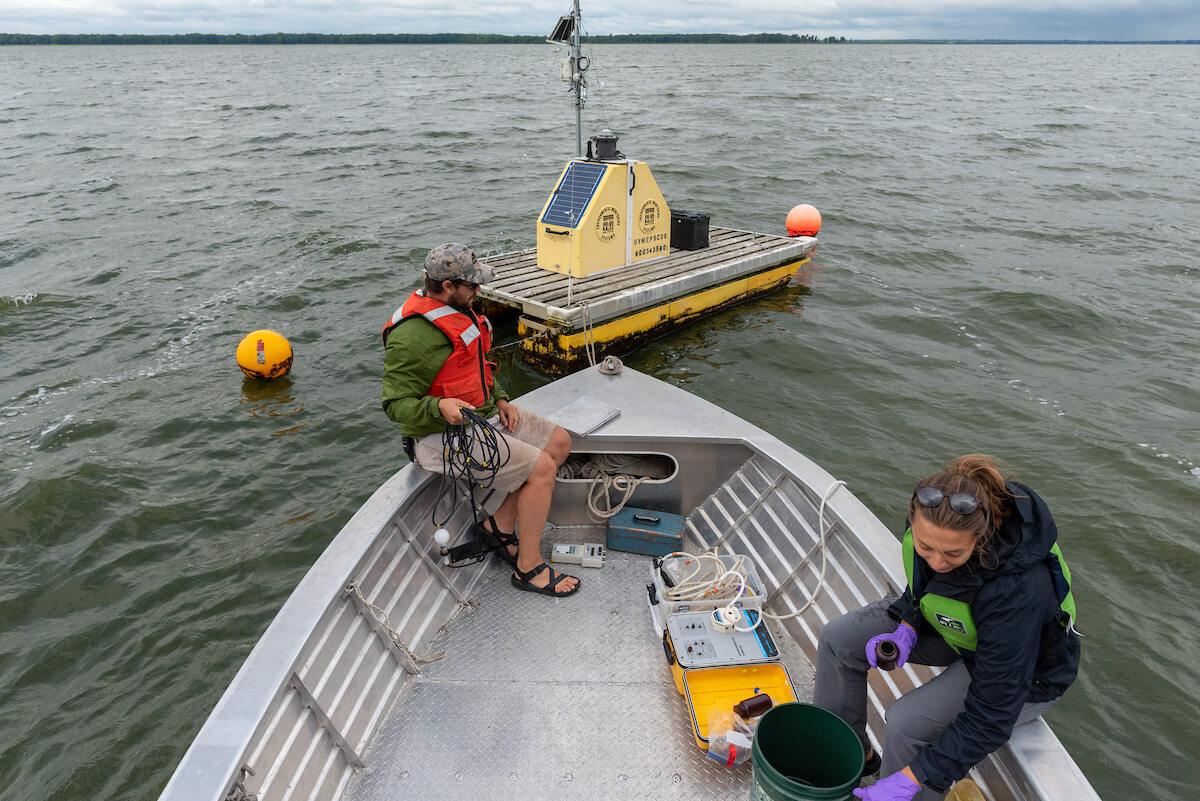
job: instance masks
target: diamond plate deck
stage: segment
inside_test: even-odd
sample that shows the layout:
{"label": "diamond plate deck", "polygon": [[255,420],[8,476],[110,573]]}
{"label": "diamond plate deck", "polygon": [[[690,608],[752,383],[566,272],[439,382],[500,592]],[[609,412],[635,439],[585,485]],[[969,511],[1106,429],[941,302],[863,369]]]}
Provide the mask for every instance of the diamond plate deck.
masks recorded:
{"label": "diamond plate deck", "polygon": [[[344,797],[350,801],[420,801],[519,798],[525,801],[580,798],[629,799],[745,799],[749,786],[749,766],[729,770],[707,760],[692,739],[685,700],[674,689],[662,649],[650,623],[645,594],[650,558],[610,551],[605,568],[572,570],[585,582],[577,596],[559,601],[516,591],[509,585],[506,570],[494,564],[482,584],[479,607],[460,617],[438,636],[433,648],[448,655],[408,683],[365,755],[367,767],[358,771]],[[811,698],[811,667],[793,642],[777,635],[799,698]]]}

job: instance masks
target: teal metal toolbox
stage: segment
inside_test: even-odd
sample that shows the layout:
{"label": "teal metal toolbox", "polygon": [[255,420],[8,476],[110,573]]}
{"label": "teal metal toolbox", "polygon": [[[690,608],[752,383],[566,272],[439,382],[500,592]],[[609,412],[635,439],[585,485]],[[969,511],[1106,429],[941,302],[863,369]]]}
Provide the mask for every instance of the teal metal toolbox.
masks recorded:
{"label": "teal metal toolbox", "polygon": [[607,549],[656,556],[660,556],[683,549],[685,518],[681,515],[652,510],[626,507],[608,521]]}

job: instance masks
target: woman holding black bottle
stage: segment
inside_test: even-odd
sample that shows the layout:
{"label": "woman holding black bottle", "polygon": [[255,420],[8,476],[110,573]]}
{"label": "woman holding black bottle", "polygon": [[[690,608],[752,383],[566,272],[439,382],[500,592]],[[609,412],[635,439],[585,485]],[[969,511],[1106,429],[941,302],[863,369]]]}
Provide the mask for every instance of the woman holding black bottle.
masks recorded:
{"label": "woman holding black bottle", "polygon": [[[992,457],[966,455],[918,483],[908,505],[908,519],[902,547],[908,583],[902,596],[869,604],[825,625],[818,645],[814,703],[838,714],[857,732],[867,751],[865,774],[880,772],[882,778],[867,788],[853,791],[863,801],[940,801],[953,783],[1008,740],[1014,727],[1047,711],[1076,679],[1081,644],[1074,629],[1075,607],[1068,568],[1057,543],[1057,530],[1046,503],[1028,486],[1005,478]],[[901,667],[907,662],[947,667],[940,675],[897,700],[888,711],[882,754],[874,753],[866,737],[866,678],[880,647]]]}

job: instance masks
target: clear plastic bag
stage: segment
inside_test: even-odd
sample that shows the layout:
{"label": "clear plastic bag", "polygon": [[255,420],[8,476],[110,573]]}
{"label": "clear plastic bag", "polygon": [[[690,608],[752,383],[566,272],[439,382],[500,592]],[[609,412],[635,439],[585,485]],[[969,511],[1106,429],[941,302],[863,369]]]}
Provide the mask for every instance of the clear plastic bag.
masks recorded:
{"label": "clear plastic bag", "polygon": [[708,758],[728,767],[740,765],[749,760],[751,755],[752,735],[744,721],[731,712],[714,712],[709,719],[708,737],[709,743]]}
{"label": "clear plastic bag", "polygon": [[728,731],[716,737],[710,738],[709,745],[708,757],[713,760],[728,767],[732,767],[743,764],[750,759],[752,747],[751,741],[747,736],[736,731]]}

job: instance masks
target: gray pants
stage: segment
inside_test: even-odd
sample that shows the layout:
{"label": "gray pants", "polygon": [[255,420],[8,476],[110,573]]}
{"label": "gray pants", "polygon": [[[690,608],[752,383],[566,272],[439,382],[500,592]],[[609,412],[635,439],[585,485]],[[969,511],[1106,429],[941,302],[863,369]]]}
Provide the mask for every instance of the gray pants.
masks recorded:
{"label": "gray pants", "polygon": [[[882,745],[881,776],[887,776],[911,765],[921,751],[937,739],[950,722],[963,710],[970,677],[962,661],[940,636],[922,633],[910,656],[912,663],[948,667],[934,679],[902,696],[887,710],[885,741]],[[894,631],[897,625],[885,612],[893,601],[883,599],[830,621],[822,630],[817,650],[814,703],[835,713],[845,720],[866,745],[867,698],[866,685],[868,668],[864,645],[873,636]],[[1050,702],[1026,703],[1018,720],[1020,724],[1036,717],[1054,705]],[[916,801],[941,801],[945,794],[926,789],[917,795]]]}

